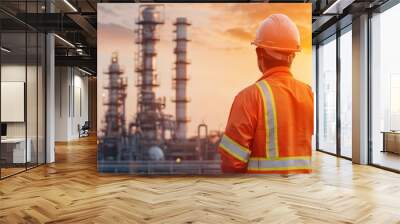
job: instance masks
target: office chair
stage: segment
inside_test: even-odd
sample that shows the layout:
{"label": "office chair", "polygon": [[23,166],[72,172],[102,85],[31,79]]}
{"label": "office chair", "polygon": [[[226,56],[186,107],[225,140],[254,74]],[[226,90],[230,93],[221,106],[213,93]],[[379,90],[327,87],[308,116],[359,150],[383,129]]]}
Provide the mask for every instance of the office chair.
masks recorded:
{"label": "office chair", "polygon": [[90,125],[89,121],[85,121],[85,122],[82,126],[81,128],[79,124],[78,126],[79,132],[79,138],[84,137],[90,136],[89,135]]}

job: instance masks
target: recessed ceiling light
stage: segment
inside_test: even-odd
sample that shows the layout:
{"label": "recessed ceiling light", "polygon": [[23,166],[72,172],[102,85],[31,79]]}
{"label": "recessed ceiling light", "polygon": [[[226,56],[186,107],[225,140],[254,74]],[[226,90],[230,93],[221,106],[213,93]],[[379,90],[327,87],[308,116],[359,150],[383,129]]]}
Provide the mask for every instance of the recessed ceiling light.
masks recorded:
{"label": "recessed ceiling light", "polygon": [[1,51],[8,53],[9,53],[12,51],[4,47],[1,47],[1,49],[0,47]]}
{"label": "recessed ceiling light", "polygon": [[68,0],[64,0],[64,3],[68,5],[74,12],[78,12],[78,11]]}
{"label": "recessed ceiling light", "polygon": [[326,15],[327,14],[342,14],[344,9],[353,3],[356,0],[336,0],[325,10],[324,11],[322,14]]}
{"label": "recessed ceiling light", "polygon": [[60,40],[73,48],[75,48],[75,45],[65,39],[60,36],[56,34],[53,35],[58,38]]}
{"label": "recessed ceiling light", "polygon": [[78,71],[79,70],[84,73],[90,76],[94,75],[93,74],[83,69],[78,67]]}

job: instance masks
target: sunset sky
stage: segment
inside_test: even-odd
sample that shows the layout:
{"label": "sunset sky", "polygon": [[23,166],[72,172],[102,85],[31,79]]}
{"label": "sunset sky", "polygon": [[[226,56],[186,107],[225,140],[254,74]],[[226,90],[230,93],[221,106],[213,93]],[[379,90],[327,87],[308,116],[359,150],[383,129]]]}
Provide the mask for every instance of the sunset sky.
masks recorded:
{"label": "sunset sky", "polygon": [[[188,95],[192,100],[188,106],[188,113],[191,120],[189,124],[189,135],[195,135],[199,123],[205,122],[209,126],[209,130],[224,130],[231,105],[235,96],[239,91],[255,82],[261,75],[258,69],[254,45],[250,44],[254,37],[259,23],[265,18],[274,13],[283,13],[290,17],[300,29],[302,53],[297,54],[292,67],[292,72],[296,78],[311,85],[312,73],[311,22],[311,4],[280,4],[276,3],[228,4],[178,3],[180,4],[164,4],[165,24],[161,26],[159,30],[161,41],[157,43],[157,71],[161,85],[156,91],[158,97],[167,96],[167,105],[165,112],[169,114],[175,114],[175,105],[171,101],[175,94],[172,88],[173,65],[175,58],[173,51],[175,45],[173,32],[175,28],[173,24],[177,17],[187,17],[192,24],[189,28],[188,33],[190,41],[188,47],[188,57],[191,62],[188,68],[190,79],[188,85]],[[104,92],[103,73],[110,63],[112,52],[118,52],[120,65],[124,68],[125,74],[128,78],[127,117],[128,122],[133,120],[136,110],[136,99],[137,89],[134,85],[137,75],[134,71],[134,55],[136,48],[134,41],[134,29],[138,27],[135,23],[138,17],[139,3],[105,3],[98,5],[98,105],[98,117],[99,121],[103,119],[104,108],[102,104]],[[99,127],[103,127],[100,122]]]}

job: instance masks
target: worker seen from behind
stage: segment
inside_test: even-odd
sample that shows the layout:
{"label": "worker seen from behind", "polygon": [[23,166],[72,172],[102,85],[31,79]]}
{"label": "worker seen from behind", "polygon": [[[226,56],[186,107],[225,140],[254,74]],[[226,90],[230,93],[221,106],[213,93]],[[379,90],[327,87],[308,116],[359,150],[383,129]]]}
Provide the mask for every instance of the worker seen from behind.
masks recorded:
{"label": "worker seen from behind", "polygon": [[284,14],[273,14],[262,21],[256,33],[256,38],[252,43],[256,48],[259,69],[262,73],[262,77],[254,84],[246,88],[237,94],[232,105],[225,132],[219,146],[222,162],[221,168],[224,173],[272,173],[283,174],[306,173],[311,172],[311,142],[313,131],[313,94],[310,86],[295,79],[290,70],[291,65],[295,57],[295,53],[301,51],[299,31],[294,23]]}

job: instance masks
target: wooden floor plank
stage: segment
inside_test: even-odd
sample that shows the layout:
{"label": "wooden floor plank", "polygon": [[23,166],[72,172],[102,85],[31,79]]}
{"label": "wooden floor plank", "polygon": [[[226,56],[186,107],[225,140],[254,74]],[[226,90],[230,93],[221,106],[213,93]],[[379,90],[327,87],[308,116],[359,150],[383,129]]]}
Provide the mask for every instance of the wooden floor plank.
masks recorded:
{"label": "wooden floor plank", "polygon": [[96,168],[96,138],[91,137],[64,144],[56,144],[56,163],[40,167],[0,181],[0,223],[400,223],[400,175],[368,166],[355,165],[348,161],[320,153],[315,153],[313,164],[315,171],[309,175],[297,175],[286,177],[275,175],[258,176],[254,175],[247,175],[215,177],[139,177],[124,175],[98,174]]}

